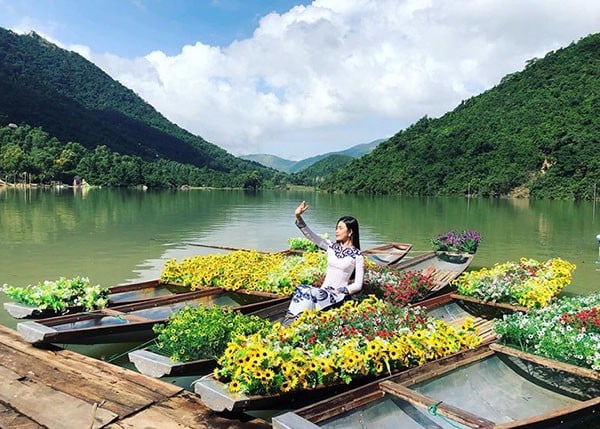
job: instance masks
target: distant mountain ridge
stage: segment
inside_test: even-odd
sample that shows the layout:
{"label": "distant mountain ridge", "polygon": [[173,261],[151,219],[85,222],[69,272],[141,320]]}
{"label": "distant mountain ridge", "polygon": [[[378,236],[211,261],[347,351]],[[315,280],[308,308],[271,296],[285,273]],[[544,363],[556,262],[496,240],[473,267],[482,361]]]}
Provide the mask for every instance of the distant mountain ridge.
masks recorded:
{"label": "distant mountain ridge", "polygon": [[371,142],[356,145],[342,151],[331,152],[315,156],[298,161],[293,161],[278,157],[274,155],[264,154],[252,154],[239,156],[240,158],[251,161],[257,162],[262,165],[280,171],[290,174],[299,172],[308,168],[314,164],[332,155],[344,155],[353,158],[359,158],[366,154],[370,153],[374,149],[381,143],[387,139],[378,139]]}

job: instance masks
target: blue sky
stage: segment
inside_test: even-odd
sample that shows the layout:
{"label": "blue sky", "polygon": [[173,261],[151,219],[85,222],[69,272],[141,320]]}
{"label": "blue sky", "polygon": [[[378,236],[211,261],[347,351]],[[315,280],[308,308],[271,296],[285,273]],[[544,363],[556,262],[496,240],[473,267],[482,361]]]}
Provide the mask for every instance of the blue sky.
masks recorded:
{"label": "blue sky", "polygon": [[169,54],[177,54],[185,44],[192,44],[198,41],[214,46],[226,46],[235,40],[251,37],[261,17],[272,12],[284,12],[303,2],[287,0],[103,0],[0,0],[2,15],[0,22],[3,27],[30,25],[41,30],[67,45],[82,44],[99,53],[108,52],[130,58],[144,55],[157,49]]}
{"label": "blue sky", "polygon": [[62,48],[79,53],[136,93],[174,123],[235,154],[266,153],[296,160],[391,136],[426,115],[433,118],[444,114],[462,101],[496,85],[504,75],[522,70],[527,60],[567,45],[600,30],[600,2],[593,0],[393,0],[139,0],[0,0],[0,26],[22,34],[33,30]]}

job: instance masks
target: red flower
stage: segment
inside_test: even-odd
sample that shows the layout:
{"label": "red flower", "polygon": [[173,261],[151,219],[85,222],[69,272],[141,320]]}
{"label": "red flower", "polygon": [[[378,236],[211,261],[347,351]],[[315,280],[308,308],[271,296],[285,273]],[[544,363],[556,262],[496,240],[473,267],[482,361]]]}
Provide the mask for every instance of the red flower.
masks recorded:
{"label": "red flower", "polygon": [[595,308],[585,309],[573,314],[565,313],[560,317],[559,321],[567,325],[571,325],[575,329],[582,331],[589,331],[600,332],[600,308],[596,307]]}

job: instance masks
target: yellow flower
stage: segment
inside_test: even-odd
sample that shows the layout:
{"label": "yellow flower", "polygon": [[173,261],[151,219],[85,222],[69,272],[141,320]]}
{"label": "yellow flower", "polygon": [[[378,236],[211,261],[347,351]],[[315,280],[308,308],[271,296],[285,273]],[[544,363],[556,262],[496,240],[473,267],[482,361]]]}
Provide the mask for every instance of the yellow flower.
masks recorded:
{"label": "yellow flower", "polygon": [[241,384],[236,380],[232,380],[228,385],[228,387],[229,391],[234,392],[239,392],[241,387]]}
{"label": "yellow flower", "polygon": [[286,380],[281,384],[280,388],[283,393],[288,392],[292,390],[292,384],[290,380]]}
{"label": "yellow flower", "polygon": [[312,360],[309,364],[308,366],[310,371],[317,371],[321,369],[320,363],[314,360]]}

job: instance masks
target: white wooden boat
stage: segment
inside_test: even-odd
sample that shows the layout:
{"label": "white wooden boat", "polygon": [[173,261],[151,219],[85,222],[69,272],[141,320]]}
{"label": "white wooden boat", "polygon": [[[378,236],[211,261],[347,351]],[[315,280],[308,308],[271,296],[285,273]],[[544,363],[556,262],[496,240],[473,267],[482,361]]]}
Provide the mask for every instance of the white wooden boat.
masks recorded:
{"label": "white wooden boat", "polygon": [[274,429],[357,428],[369,427],[414,429],[433,428],[479,428],[494,429],[531,428],[548,429],[574,427],[582,429],[600,427],[600,373],[550,360],[492,343],[444,359],[426,364],[296,410],[275,416],[272,421]]}

